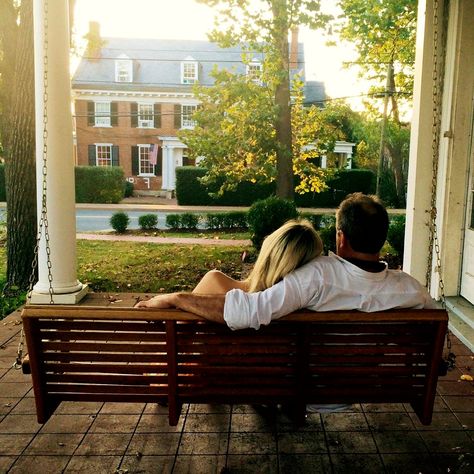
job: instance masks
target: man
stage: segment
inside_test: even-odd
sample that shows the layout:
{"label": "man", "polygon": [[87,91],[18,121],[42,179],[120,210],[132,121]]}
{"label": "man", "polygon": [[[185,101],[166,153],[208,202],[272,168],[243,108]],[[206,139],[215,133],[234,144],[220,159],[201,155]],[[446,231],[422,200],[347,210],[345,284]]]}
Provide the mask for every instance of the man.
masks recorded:
{"label": "man", "polygon": [[413,308],[434,307],[434,303],[427,291],[418,281],[402,271],[388,269],[385,263],[379,261],[380,251],[386,239],[389,223],[388,214],[377,198],[354,192],[342,202],[336,214],[336,254],[320,257],[295,270],[278,283],[262,292],[248,293],[236,288],[223,295],[200,295],[188,293],[175,293],[158,295],[149,300],[138,303],[137,307],[177,308],[197,314],[215,322],[225,323],[232,329],[257,328],[298,309],[305,308],[316,311],[327,311],[356,309],[367,312],[398,308]]}

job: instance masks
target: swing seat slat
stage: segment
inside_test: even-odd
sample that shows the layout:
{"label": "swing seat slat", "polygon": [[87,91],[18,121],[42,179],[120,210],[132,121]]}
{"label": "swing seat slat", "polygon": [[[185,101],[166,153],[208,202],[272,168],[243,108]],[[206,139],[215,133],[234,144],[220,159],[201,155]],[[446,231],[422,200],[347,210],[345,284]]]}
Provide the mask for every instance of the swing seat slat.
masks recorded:
{"label": "swing seat slat", "polygon": [[170,425],[177,425],[183,403],[212,403],[291,404],[299,422],[304,420],[306,403],[410,403],[423,425],[431,423],[439,367],[448,321],[446,310],[396,310],[373,313],[342,311],[322,313],[300,311],[282,318],[259,330],[232,331],[225,326],[209,322],[195,315],[178,310],[168,310],[74,306],[25,306],[22,315],[35,396],[38,422],[43,423],[47,421],[61,401],[96,401],[168,403]]}

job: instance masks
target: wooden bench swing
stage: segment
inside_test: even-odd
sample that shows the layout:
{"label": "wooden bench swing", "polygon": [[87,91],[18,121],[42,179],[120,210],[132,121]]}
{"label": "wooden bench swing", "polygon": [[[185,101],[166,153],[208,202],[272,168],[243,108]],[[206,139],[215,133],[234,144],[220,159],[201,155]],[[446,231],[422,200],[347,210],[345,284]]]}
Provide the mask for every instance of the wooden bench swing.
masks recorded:
{"label": "wooden bench swing", "polygon": [[168,404],[170,425],[177,425],[183,403],[268,404],[287,404],[293,407],[297,422],[304,422],[306,403],[409,403],[423,424],[431,423],[436,386],[448,319],[446,310],[396,310],[373,313],[346,311],[321,313],[306,311],[296,312],[258,330],[231,331],[227,326],[206,321],[195,315],[178,310],[139,309],[116,307],[112,309],[87,306],[38,306],[25,306],[22,315],[35,396],[38,423],[45,423],[62,401],[155,402]]}

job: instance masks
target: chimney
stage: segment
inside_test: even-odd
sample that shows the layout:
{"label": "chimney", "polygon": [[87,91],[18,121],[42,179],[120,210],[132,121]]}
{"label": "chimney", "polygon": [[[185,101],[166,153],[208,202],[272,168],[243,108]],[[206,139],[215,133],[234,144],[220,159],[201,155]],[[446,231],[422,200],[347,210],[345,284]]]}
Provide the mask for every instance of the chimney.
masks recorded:
{"label": "chimney", "polygon": [[289,57],[289,66],[290,70],[299,68],[298,67],[298,27],[296,26],[291,29],[291,39]]}
{"label": "chimney", "polygon": [[90,58],[95,59],[100,58],[100,54],[102,43],[100,33],[100,23],[95,21],[89,21],[89,30],[85,37],[88,41],[87,48],[87,54]]}

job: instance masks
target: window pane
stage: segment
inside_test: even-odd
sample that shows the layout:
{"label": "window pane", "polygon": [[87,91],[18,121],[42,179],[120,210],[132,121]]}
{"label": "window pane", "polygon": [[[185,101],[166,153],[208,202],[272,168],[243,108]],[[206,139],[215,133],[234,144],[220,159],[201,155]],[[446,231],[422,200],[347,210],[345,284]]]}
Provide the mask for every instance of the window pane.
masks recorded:
{"label": "window pane", "polygon": [[190,128],[194,127],[196,123],[193,119],[192,121],[192,116],[196,109],[196,106],[192,105],[183,105],[182,108],[182,127],[185,128]]}
{"label": "window pane", "polygon": [[139,174],[154,174],[154,165],[151,165],[149,161],[149,154],[150,146],[148,145],[139,145]]}
{"label": "window pane", "polygon": [[183,83],[187,84],[192,83],[194,83],[197,79],[197,68],[195,63],[183,63]]}
{"label": "window pane", "polygon": [[138,122],[139,127],[144,127],[149,128],[154,126],[154,117],[153,104],[138,104]]}
{"label": "window pane", "polygon": [[111,146],[109,145],[96,145],[97,166],[111,166]]}
{"label": "window pane", "polygon": [[111,104],[103,102],[95,102],[95,126],[111,126],[110,111]]}

